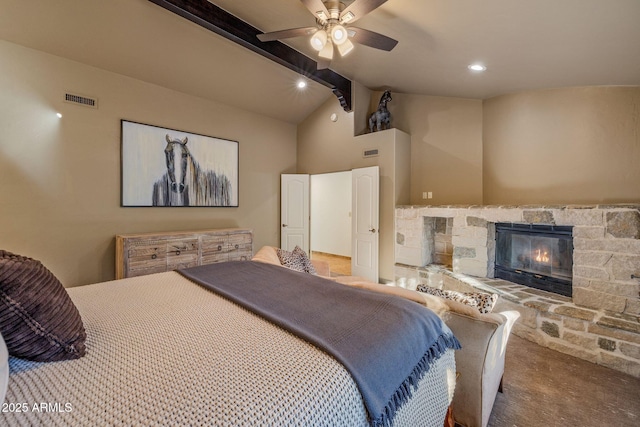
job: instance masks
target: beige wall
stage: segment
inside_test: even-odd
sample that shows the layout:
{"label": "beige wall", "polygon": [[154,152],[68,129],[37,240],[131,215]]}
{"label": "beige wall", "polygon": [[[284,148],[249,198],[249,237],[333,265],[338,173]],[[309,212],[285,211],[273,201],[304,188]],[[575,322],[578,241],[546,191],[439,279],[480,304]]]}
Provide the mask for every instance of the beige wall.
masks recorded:
{"label": "beige wall", "polygon": [[[249,227],[254,229],[254,250],[266,244],[277,245],[279,241],[279,174],[296,172],[296,126],[177,92],[6,42],[0,41],[0,183],[0,248],[39,259],[60,278],[65,287],[112,279],[114,275],[114,235],[120,233],[226,227]],[[240,159],[239,208],[120,208],[120,120],[124,119],[239,141]],[[100,98],[98,110],[63,103],[65,90]],[[62,120],[54,116],[57,110],[63,114]]]}
{"label": "beige wall", "polygon": [[[478,100],[392,93],[393,100],[388,105],[392,118],[391,126],[411,135],[411,191],[410,204],[433,204],[482,203],[482,101]],[[360,164],[362,147],[358,145],[359,137],[367,127],[368,114],[376,108],[382,92],[374,92],[370,95],[355,85],[354,113],[345,113],[334,98],[329,99],[298,126],[298,170],[312,173],[352,169],[354,162]],[[433,191],[434,197],[431,201],[422,200],[422,191]],[[334,111],[338,116],[338,121],[334,123],[329,118]],[[366,114],[362,114],[363,108],[357,107],[366,104]]]}
{"label": "beige wall", "polygon": [[[406,94],[392,92],[392,100],[387,106],[392,115],[391,125],[411,135],[411,191],[410,200],[412,204],[444,205],[449,204],[479,204],[483,202],[482,186],[483,174],[482,151],[482,100]],[[382,92],[376,92],[371,95],[371,112],[376,109]],[[432,192],[434,199],[428,200],[422,199],[422,192]]]}
{"label": "beige wall", "polygon": [[484,101],[483,145],[484,179],[484,204],[573,203],[611,203],[638,202],[640,198],[640,87],[585,87],[531,91],[497,97]]}

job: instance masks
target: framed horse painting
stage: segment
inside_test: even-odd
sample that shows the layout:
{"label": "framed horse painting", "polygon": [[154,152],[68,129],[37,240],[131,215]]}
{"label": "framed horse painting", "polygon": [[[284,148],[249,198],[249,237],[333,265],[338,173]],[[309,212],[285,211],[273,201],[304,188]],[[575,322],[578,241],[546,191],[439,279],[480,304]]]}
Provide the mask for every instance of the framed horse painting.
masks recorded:
{"label": "framed horse painting", "polygon": [[122,206],[131,207],[238,207],[239,143],[234,141],[129,121],[121,119],[121,164]]}

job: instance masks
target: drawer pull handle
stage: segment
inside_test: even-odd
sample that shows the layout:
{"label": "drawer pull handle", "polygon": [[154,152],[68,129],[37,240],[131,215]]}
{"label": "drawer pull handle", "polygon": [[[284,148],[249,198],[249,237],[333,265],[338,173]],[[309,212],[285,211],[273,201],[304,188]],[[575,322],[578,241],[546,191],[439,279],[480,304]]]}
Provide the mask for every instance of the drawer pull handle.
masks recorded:
{"label": "drawer pull handle", "polygon": [[235,249],[238,249],[239,247],[239,246],[237,243],[235,246]]}
{"label": "drawer pull handle", "polygon": [[217,248],[218,251],[221,251],[222,250],[222,246],[220,245],[218,245]]}
{"label": "drawer pull handle", "polygon": [[158,258],[157,257],[157,255],[156,254],[152,254],[151,258],[154,259]]}
{"label": "drawer pull handle", "polygon": [[180,255],[181,251],[180,250],[176,250],[175,253],[176,255]]}

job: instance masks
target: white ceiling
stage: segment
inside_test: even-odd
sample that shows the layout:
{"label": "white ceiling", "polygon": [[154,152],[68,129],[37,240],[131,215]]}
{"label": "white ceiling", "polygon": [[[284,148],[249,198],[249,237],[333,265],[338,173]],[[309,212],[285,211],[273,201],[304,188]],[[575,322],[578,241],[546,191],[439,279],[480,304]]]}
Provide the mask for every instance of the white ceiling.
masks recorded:
{"label": "white ceiling", "polygon": [[[359,45],[351,54],[332,63],[333,70],[372,89],[389,89],[393,92],[483,99],[516,91],[571,86],[604,85],[640,85],[640,0],[391,0],[357,22],[357,26],[384,34],[400,42],[390,53]],[[294,123],[299,122],[333,94],[323,86],[313,83],[301,94],[294,89],[295,73],[204,29],[145,0],[0,0],[0,38],[87,64]],[[211,0],[217,5],[265,32],[314,25],[314,18],[299,0]],[[312,57],[315,53],[303,37],[285,41],[292,47]],[[471,72],[465,67],[473,62],[483,62],[489,69],[481,74]]]}

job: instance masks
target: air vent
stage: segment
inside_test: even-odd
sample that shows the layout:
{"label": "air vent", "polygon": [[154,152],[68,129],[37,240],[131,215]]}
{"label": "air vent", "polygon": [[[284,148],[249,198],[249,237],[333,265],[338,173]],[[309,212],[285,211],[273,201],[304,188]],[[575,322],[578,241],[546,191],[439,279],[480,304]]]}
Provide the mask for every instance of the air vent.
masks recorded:
{"label": "air vent", "polygon": [[71,103],[73,104],[80,105],[96,109],[98,108],[98,102],[97,98],[93,98],[76,94],[66,93],[65,96],[65,102]]}
{"label": "air vent", "polygon": [[368,150],[364,150],[363,153],[363,157],[366,158],[371,157],[375,157],[379,155],[379,150],[377,149],[372,149]]}

